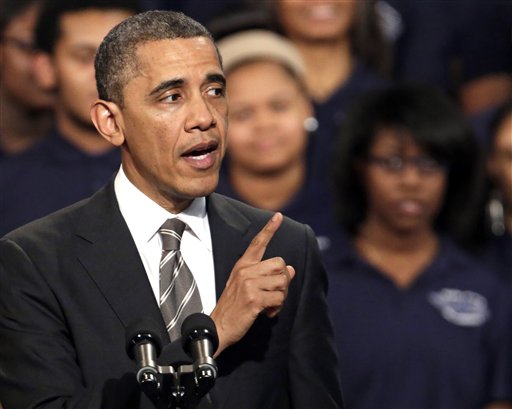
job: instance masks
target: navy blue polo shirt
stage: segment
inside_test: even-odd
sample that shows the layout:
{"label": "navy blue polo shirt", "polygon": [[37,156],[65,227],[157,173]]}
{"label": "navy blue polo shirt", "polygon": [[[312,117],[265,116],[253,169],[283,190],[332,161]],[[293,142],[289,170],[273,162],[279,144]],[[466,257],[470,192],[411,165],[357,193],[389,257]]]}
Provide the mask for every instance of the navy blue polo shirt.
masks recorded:
{"label": "navy blue polo shirt", "polygon": [[59,133],[55,131],[30,150],[14,157],[4,158],[0,163],[0,236],[24,224],[92,195],[96,191],[109,180],[120,165],[120,154],[117,148],[100,155],[93,155],[87,154],[65,140]]}
{"label": "navy blue polo shirt", "polygon": [[342,385],[347,408],[411,409],[430,408],[440,409],[481,408],[487,403],[502,399],[512,399],[512,371],[510,306],[503,287],[494,275],[490,273],[448,239],[443,239],[440,250],[434,260],[408,289],[401,289],[355,253],[353,247],[347,246],[338,253],[337,270],[329,268],[329,302],[340,358]]}
{"label": "navy blue polo shirt", "polygon": [[483,256],[485,262],[489,268],[497,273],[501,278],[510,283],[512,283],[512,232],[507,232],[503,235],[490,238]]}

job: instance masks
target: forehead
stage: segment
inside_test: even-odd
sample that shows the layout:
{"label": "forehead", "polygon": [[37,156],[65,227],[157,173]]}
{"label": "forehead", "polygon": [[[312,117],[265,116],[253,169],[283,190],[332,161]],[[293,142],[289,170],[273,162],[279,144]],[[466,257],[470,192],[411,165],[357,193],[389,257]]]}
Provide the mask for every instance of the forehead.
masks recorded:
{"label": "forehead", "polygon": [[103,39],[113,27],[133,14],[127,10],[117,9],[96,9],[92,8],[76,11],[68,12],[62,15],[60,21],[60,32],[58,41],[67,42],[77,42],[90,44],[97,48]]}
{"label": "forehead", "polygon": [[39,5],[35,3],[19,14],[13,17],[11,21],[5,26],[5,35],[18,35],[22,36],[24,35],[30,38],[36,22]]}
{"label": "forehead", "polygon": [[235,90],[239,92],[245,91],[250,92],[255,91],[266,93],[273,93],[280,92],[276,89],[290,88],[297,89],[300,87],[297,79],[279,63],[271,60],[254,60],[242,64],[229,71],[227,75],[229,82],[228,92]]}
{"label": "forehead", "polygon": [[157,82],[174,78],[186,80],[191,80],[199,75],[215,73],[222,73],[222,71],[215,46],[211,40],[205,37],[195,37],[191,38],[168,39],[146,42],[138,46],[136,53],[138,72],[134,79],[141,77],[151,82]]}
{"label": "forehead", "polygon": [[408,129],[395,127],[378,127],[375,133],[371,144],[373,148],[392,148],[404,150],[423,151],[421,146],[416,140]]}

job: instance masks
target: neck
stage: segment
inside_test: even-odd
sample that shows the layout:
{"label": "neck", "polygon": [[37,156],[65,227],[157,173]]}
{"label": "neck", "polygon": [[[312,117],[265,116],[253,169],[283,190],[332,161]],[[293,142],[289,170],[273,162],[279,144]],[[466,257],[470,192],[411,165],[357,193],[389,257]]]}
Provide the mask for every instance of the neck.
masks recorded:
{"label": "neck", "polygon": [[307,42],[299,40],[294,40],[294,44],[299,50],[305,62],[306,68],[306,81],[309,92],[313,99],[318,102],[322,102],[326,100],[340,87],[347,81],[353,69],[354,61],[348,40],[342,40],[330,42]]}
{"label": "neck", "polygon": [[53,115],[51,109],[30,110],[10,98],[4,94],[0,94],[0,147],[8,154],[18,154],[28,149],[44,137],[51,128],[53,121]]}
{"label": "neck", "polygon": [[108,141],[101,137],[94,127],[92,123],[86,123],[76,119],[72,118],[68,115],[60,111],[57,111],[56,116],[57,127],[63,138],[84,152],[93,155],[99,155],[109,151],[114,148]]}
{"label": "neck", "polygon": [[355,238],[355,245],[357,250],[368,262],[376,267],[399,287],[404,288],[410,286],[432,260],[437,252],[440,240],[432,229],[420,230],[407,234],[389,229],[379,224],[367,220],[361,227]]}
{"label": "neck", "polygon": [[277,211],[285,207],[297,193],[303,185],[305,178],[305,166],[300,160],[295,165],[279,172],[271,173],[258,173],[230,163],[229,173],[230,181],[234,189],[241,199],[254,206],[264,209]]}

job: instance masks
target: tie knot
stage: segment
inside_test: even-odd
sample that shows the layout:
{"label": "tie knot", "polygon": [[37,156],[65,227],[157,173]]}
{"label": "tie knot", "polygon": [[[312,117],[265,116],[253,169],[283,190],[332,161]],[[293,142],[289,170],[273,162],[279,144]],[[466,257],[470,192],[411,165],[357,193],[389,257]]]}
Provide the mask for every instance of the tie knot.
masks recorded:
{"label": "tie knot", "polygon": [[178,250],[180,248],[181,238],[186,225],[185,223],[177,218],[168,219],[160,228],[159,231],[161,237],[162,243],[162,249],[166,251],[174,250]]}

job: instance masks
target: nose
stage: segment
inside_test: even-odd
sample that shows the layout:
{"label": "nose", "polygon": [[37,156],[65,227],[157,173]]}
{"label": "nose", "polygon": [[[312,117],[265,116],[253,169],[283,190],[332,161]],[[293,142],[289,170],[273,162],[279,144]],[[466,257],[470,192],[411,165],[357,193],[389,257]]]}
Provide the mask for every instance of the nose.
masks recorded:
{"label": "nose", "polygon": [[403,169],[400,176],[402,183],[408,185],[416,185],[422,180],[422,176],[418,167],[410,164],[406,164]]}
{"label": "nose", "polygon": [[275,113],[270,110],[266,109],[257,109],[254,114],[253,123],[257,130],[263,131],[274,127],[278,121],[277,117],[276,117]]}
{"label": "nose", "polygon": [[189,133],[195,130],[205,131],[211,128],[216,126],[216,120],[213,114],[213,108],[205,98],[203,95],[199,95],[191,98],[188,108],[189,110],[186,123],[186,129]]}

